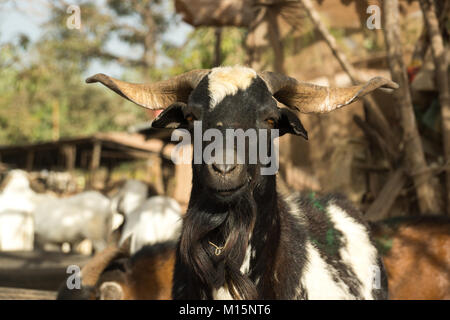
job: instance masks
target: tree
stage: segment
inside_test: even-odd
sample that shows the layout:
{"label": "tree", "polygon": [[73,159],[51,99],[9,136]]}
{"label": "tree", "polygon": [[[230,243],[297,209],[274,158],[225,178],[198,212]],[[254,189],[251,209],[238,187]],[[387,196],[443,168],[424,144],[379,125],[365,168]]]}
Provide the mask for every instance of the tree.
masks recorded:
{"label": "tree", "polygon": [[0,144],[48,140],[54,138],[89,134],[99,131],[122,130],[132,123],[136,122],[138,117],[145,117],[141,110],[124,103],[119,98],[106,94],[102,90],[84,84],[85,72],[93,61],[99,60],[97,53],[109,38],[108,24],[111,22],[110,17],[100,12],[94,5],[86,4],[83,8],[83,24],[80,30],[71,30],[66,27],[66,7],[59,2],[55,2],[51,9],[50,19],[43,25],[44,35],[35,43],[30,43],[24,34],[15,42],[4,45],[0,55],[0,65],[7,68],[0,68],[0,125],[1,129]]}
{"label": "tree", "polygon": [[[446,52],[444,42],[440,31],[439,20],[436,14],[436,9],[433,0],[420,0],[420,3],[424,17],[425,23],[428,33],[429,42],[431,45],[431,50],[435,66],[436,81],[439,93],[439,98],[441,110],[442,126],[443,141],[444,157],[447,164],[450,164],[450,94],[448,74],[448,62],[446,58]],[[450,171],[448,171],[446,175],[446,190],[447,214],[450,214]],[[443,11],[449,11],[448,8]]]}
{"label": "tree", "polygon": [[398,0],[392,0],[383,2],[385,20],[383,28],[385,35],[389,64],[393,81],[397,82],[401,87],[393,94],[400,111],[400,117],[403,130],[403,138],[405,157],[405,162],[408,173],[412,176],[417,194],[420,212],[423,214],[439,214],[442,210],[442,202],[439,196],[438,189],[438,182],[433,177],[429,170],[426,162],[414,113],[406,68],[403,59],[400,30],[398,22],[399,20],[399,13]]}

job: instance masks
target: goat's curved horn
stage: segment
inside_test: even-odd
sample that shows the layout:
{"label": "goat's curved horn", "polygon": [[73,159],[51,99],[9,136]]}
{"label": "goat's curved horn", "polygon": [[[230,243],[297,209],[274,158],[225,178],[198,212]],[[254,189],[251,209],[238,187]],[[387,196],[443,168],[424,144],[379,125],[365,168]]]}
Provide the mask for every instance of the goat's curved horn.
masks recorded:
{"label": "goat's curved horn", "polygon": [[86,83],[94,83],[99,82],[123,97],[143,107],[154,110],[159,109],[164,109],[173,103],[178,102],[182,102],[187,103],[189,95],[193,89],[197,86],[200,81],[210,70],[200,69],[188,72],[164,81],[161,81],[150,84],[135,84],[122,81],[108,76],[104,74],[97,74],[86,79]]}
{"label": "goat's curved horn", "polygon": [[281,74],[270,72],[262,72],[259,75],[265,82],[275,99],[289,107],[297,110],[303,113],[323,113],[332,111],[338,109],[355,101],[369,93],[379,88],[386,89],[396,89],[399,87],[396,83],[381,77],[376,77],[363,84],[346,88],[325,87],[304,82],[300,82],[293,78]]}

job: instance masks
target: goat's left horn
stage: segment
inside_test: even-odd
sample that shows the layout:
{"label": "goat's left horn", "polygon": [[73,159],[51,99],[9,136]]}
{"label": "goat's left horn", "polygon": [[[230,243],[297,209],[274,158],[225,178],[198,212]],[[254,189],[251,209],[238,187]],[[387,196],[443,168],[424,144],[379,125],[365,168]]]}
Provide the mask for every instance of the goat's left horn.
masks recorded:
{"label": "goat's left horn", "polygon": [[86,83],[94,83],[99,82],[123,97],[143,107],[154,110],[159,109],[164,109],[176,102],[182,102],[186,103],[191,92],[198,84],[201,80],[210,70],[201,69],[191,71],[164,81],[161,81],[150,84],[137,84],[125,82],[103,74],[97,74],[86,79]]}
{"label": "goat's left horn", "polygon": [[270,72],[264,72],[259,75],[265,82],[275,99],[289,107],[297,110],[303,113],[323,113],[335,110],[352,103],[353,102],[377,89],[396,89],[400,86],[394,82],[381,77],[376,77],[363,84],[346,88],[325,87],[304,82],[300,82],[293,78],[281,74]]}

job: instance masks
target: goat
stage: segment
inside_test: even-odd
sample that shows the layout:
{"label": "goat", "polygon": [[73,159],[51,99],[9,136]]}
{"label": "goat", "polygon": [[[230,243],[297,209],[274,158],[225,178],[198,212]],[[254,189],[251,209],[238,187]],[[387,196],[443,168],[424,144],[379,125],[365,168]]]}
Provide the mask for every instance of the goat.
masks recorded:
{"label": "goat", "polygon": [[[300,120],[291,109],[306,113],[319,113],[328,112],[349,104],[378,88],[394,89],[399,86],[384,78],[375,78],[364,84],[348,88],[330,88],[304,83],[280,74],[269,72],[258,73],[249,68],[237,66],[191,71],[168,80],[149,84],[131,84],[100,74],[87,78],[86,83],[100,82],[123,97],[141,106],[151,109],[165,109],[152,123],[153,128],[185,128],[194,133],[194,146],[192,190],[177,249],[172,294],[175,299],[387,299],[387,282],[382,262],[369,236],[369,230],[360,213],[342,198],[333,196],[308,198],[295,194],[284,196],[277,191],[275,172],[264,172],[269,166],[260,159],[255,163],[248,162],[249,152],[244,157],[234,148],[230,148],[232,161],[223,162],[225,148],[214,148],[215,156],[208,160],[202,157],[212,144],[196,143],[198,135],[213,129],[216,137],[230,130],[268,132],[265,139],[260,137],[244,147],[247,152],[251,146],[265,147],[276,154],[274,142],[275,136],[289,133],[307,138],[307,133]],[[377,286],[373,285],[373,272],[377,272]],[[289,108],[280,108],[277,103],[284,104]]]}
{"label": "goat", "polygon": [[0,195],[0,211],[6,210],[10,210],[28,213],[30,213],[34,211],[38,202],[44,199],[42,195],[36,193],[31,189],[28,175],[24,170],[17,169],[9,171],[2,184],[2,192]]}
{"label": "goat", "polygon": [[74,247],[79,243],[85,239],[91,240],[94,248],[97,252],[103,250],[107,244],[107,239],[112,230],[112,213],[110,200],[97,191],[88,191],[66,198],[60,198],[48,197],[47,201],[42,201],[35,207],[34,214],[36,243],[41,246],[48,243],[61,244],[65,242],[69,243]]}
{"label": "goat", "polygon": [[113,206],[118,212],[122,214],[126,217],[133,211],[139,207],[148,197],[149,189],[147,185],[143,182],[138,180],[126,180],[117,192],[111,197],[111,201],[113,202]]}
{"label": "goat", "polygon": [[130,252],[133,254],[145,245],[154,244],[154,243],[178,239],[180,234],[181,224],[181,209],[178,203],[173,199],[163,196],[155,196],[150,198],[129,214],[126,218],[119,244],[121,244],[127,239],[131,237],[131,243]]}
{"label": "goat", "polygon": [[393,218],[372,225],[373,234],[380,252],[382,254],[387,273],[390,299],[400,300],[409,299],[427,300],[450,299],[450,217],[415,217]]}
{"label": "goat", "polygon": [[162,242],[144,246],[134,254],[130,256],[129,251],[129,240],[126,240],[120,248],[112,246],[97,254],[81,269],[81,289],[69,289],[66,283],[63,283],[58,292],[57,298],[63,300],[69,299],[84,300],[164,300],[171,299],[172,280],[175,257],[176,242],[172,241]]}
{"label": "goat", "polygon": [[25,251],[31,251],[34,247],[34,222],[32,213],[35,208],[38,201],[42,200],[42,196],[38,195],[31,189],[27,173],[21,170],[16,169],[8,172],[8,173],[2,184],[2,192],[0,195],[0,250],[5,251],[12,251],[16,250]]}
{"label": "goat", "polygon": [[34,235],[34,226],[32,214],[26,212],[16,211],[8,209],[9,210],[0,211],[0,251],[33,251]]}
{"label": "goat", "polygon": [[[24,223],[21,228],[18,224],[15,231],[21,232],[27,244],[19,245],[17,238],[13,240],[11,230],[5,224],[2,233],[3,243],[2,247],[6,248],[11,246],[6,241],[15,241],[15,244],[11,243],[12,247],[22,247],[27,250],[32,250],[34,246],[29,246],[28,242],[34,238],[34,244],[41,248],[56,244],[61,245],[65,243],[71,244],[73,248],[86,239],[92,240],[95,251],[100,251],[106,247],[107,238],[112,228],[112,214],[111,201],[97,191],[90,191],[64,198],[58,198],[49,194],[38,194],[31,189],[28,174],[21,170],[10,170],[3,183],[3,191],[0,195],[0,211],[2,221],[18,222],[17,218]],[[28,235],[34,228],[34,235]]]}

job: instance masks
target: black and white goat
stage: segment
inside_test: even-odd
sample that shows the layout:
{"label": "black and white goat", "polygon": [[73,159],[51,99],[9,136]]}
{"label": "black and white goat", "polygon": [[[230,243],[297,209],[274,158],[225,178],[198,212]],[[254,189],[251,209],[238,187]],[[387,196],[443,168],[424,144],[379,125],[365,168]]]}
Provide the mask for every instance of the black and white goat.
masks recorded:
{"label": "black and white goat", "polygon": [[[188,210],[184,219],[181,237],[178,246],[174,273],[173,298],[180,299],[387,299],[387,283],[383,266],[369,235],[368,228],[358,211],[342,198],[333,196],[317,197],[313,193],[305,197],[294,194],[283,196],[277,190],[275,174],[262,175],[259,170],[267,166],[261,163],[206,161],[193,163],[193,183]],[[196,120],[202,123],[202,132],[212,128],[224,133],[229,129],[279,130],[279,134],[291,133],[307,138],[307,133],[296,114],[288,108],[304,113],[319,113],[328,112],[349,104],[378,88],[397,88],[396,84],[386,79],[374,78],[365,84],[348,88],[329,88],[300,82],[284,75],[268,72],[258,73],[249,68],[236,66],[192,71],[169,80],[150,84],[130,84],[99,74],[87,79],[87,83],[100,82],[124,97],[144,107],[152,109],[165,109],[153,123],[153,127],[182,127],[192,131]],[[265,142],[271,149],[273,135]],[[278,107],[277,102],[284,104],[289,108]],[[203,145],[201,152],[209,146]],[[234,160],[238,158],[234,149]]]}

